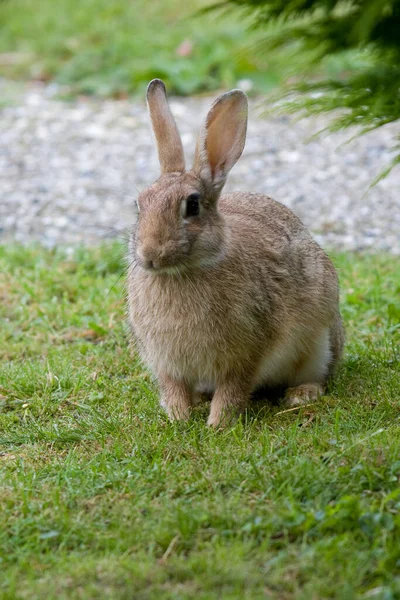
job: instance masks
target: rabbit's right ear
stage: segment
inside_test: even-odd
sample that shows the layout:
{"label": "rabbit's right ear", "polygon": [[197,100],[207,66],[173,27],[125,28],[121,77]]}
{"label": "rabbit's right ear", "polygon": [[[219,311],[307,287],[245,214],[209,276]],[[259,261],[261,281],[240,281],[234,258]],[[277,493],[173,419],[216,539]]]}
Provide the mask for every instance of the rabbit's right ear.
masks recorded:
{"label": "rabbit's right ear", "polygon": [[222,189],[228,174],[243,152],[246,136],[248,107],[247,98],[244,92],[237,89],[220,95],[212,106],[208,114],[204,125],[200,132],[196,149],[193,171],[212,186],[217,193]]}
{"label": "rabbit's right ear", "polygon": [[158,155],[162,173],[179,172],[185,171],[185,164],[182,143],[175,121],[168,104],[165,85],[160,79],[154,79],[149,84],[147,90],[147,104],[157,145]]}

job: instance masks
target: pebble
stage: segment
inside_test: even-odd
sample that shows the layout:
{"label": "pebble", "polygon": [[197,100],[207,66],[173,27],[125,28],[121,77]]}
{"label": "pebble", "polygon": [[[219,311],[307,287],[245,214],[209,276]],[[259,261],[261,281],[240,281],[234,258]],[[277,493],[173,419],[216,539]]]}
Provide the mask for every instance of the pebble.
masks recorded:
{"label": "pebble", "polygon": [[[0,106],[0,243],[15,241],[25,243],[38,242],[49,248],[58,245],[93,244],[116,238],[124,238],[134,220],[133,199],[160,174],[156,151],[144,101],[134,99],[117,101],[81,98],[71,101],[58,100],[54,85],[28,84],[17,93],[13,102]],[[395,168],[388,177],[370,189],[371,182],[388,164],[393,156],[392,146],[399,131],[398,124],[391,124],[344,144],[355,132],[345,132],[309,139],[328,124],[328,116],[297,121],[289,116],[263,119],[261,100],[251,100],[249,124],[245,152],[229,177],[226,190],[249,190],[268,194],[291,208],[311,230],[319,243],[328,249],[400,253],[400,167]],[[198,130],[214,97],[172,98],[171,105],[181,132],[188,165],[192,162]],[[0,93],[9,83],[0,80]]]}

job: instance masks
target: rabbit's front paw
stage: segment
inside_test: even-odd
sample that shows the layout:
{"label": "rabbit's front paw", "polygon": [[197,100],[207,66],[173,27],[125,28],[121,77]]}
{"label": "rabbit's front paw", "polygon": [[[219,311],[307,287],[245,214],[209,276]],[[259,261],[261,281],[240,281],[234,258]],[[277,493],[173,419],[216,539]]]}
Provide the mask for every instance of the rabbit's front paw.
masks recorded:
{"label": "rabbit's front paw", "polygon": [[225,410],[221,411],[211,407],[210,414],[207,421],[207,425],[216,429],[221,428],[221,429],[226,427],[233,422],[235,415],[233,411],[230,411],[225,408]]}
{"label": "rabbit's front paw", "polygon": [[178,420],[185,421],[189,419],[190,415],[190,411],[191,407],[185,404],[177,402],[173,402],[168,405],[164,405],[169,418],[172,421]]}
{"label": "rabbit's front paw", "polygon": [[189,388],[185,382],[173,379],[166,375],[160,376],[161,398],[160,403],[165,409],[170,420],[188,420],[190,415],[191,405],[191,393]]}
{"label": "rabbit's front paw", "polygon": [[246,408],[248,401],[248,394],[240,385],[228,384],[218,387],[211,402],[210,413],[207,424],[212,427],[217,428],[223,428],[228,426],[233,423],[239,414]]}

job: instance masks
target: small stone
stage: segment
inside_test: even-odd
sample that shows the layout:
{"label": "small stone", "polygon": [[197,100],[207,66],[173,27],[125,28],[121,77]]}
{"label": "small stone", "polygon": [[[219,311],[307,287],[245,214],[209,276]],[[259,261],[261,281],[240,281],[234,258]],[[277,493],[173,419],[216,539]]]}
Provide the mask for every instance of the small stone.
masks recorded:
{"label": "small stone", "polygon": [[68,224],[68,218],[64,216],[62,216],[54,219],[54,224],[59,228],[65,228]]}
{"label": "small stone", "polygon": [[[78,99],[68,103],[57,99],[55,84],[45,85],[31,84],[18,103],[0,108],[0,242],[14,240],[26,243],[37,241],[50,248],[60,244],[72,248],[79,243],[93,244],[119,236],[133,223],[132,198],[158,177],[160,171],[145,102]],[[398,196],[400,180],[398,168],[373,188],[368,189],[373,178],[387,166],[393,157],[392,146],[395,135],[395,123],[343,144],[351,137],[352,132],[324,135],[306,143],[314,133],[326,127],[330,117],[324,116],[297,121],[290,116],[267,119],[260,118],[262,107],[259,99],[250,102],[249,126],[246,147],[240,160],[229,175],[226,190],[248,190],[267,194],[292,208],[315,234],[318,242],[329,249],[387,251],[400,255],[400,207]],[[172,98],[171,105],[181,131],[188,166],[192,161],[199,129],[215,96],[208,98]],[[245,90],[247,82],[239,81],[238,86]],[[8,83],[2,79],[2,91]]]}

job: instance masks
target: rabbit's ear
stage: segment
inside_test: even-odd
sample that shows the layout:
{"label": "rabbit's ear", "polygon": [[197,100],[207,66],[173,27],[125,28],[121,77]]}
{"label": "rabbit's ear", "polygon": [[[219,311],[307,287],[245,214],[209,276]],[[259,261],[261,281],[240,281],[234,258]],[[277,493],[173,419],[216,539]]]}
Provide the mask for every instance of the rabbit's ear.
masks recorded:
{"label": "rabbit's ear", "polygon": [[154,79],[149,84],[147,90],[147,104],[157,145],[158,155],[162,173],[177,172],[181,172],[185,171],[185,164],[182,143],[175,121],[168,104],[165,85],[160,79]]}
{"label": "rabbit's ear", "polygon": [[240,157],[243,151],[246,137],[248,106],[246,94],[240,90],[233,90],[219,96],[212,106],[207,116],[205,123],[200,132],[195,153],[194,172],[211,184],[216,191],[220,191],[224,184],[228,173]]}

